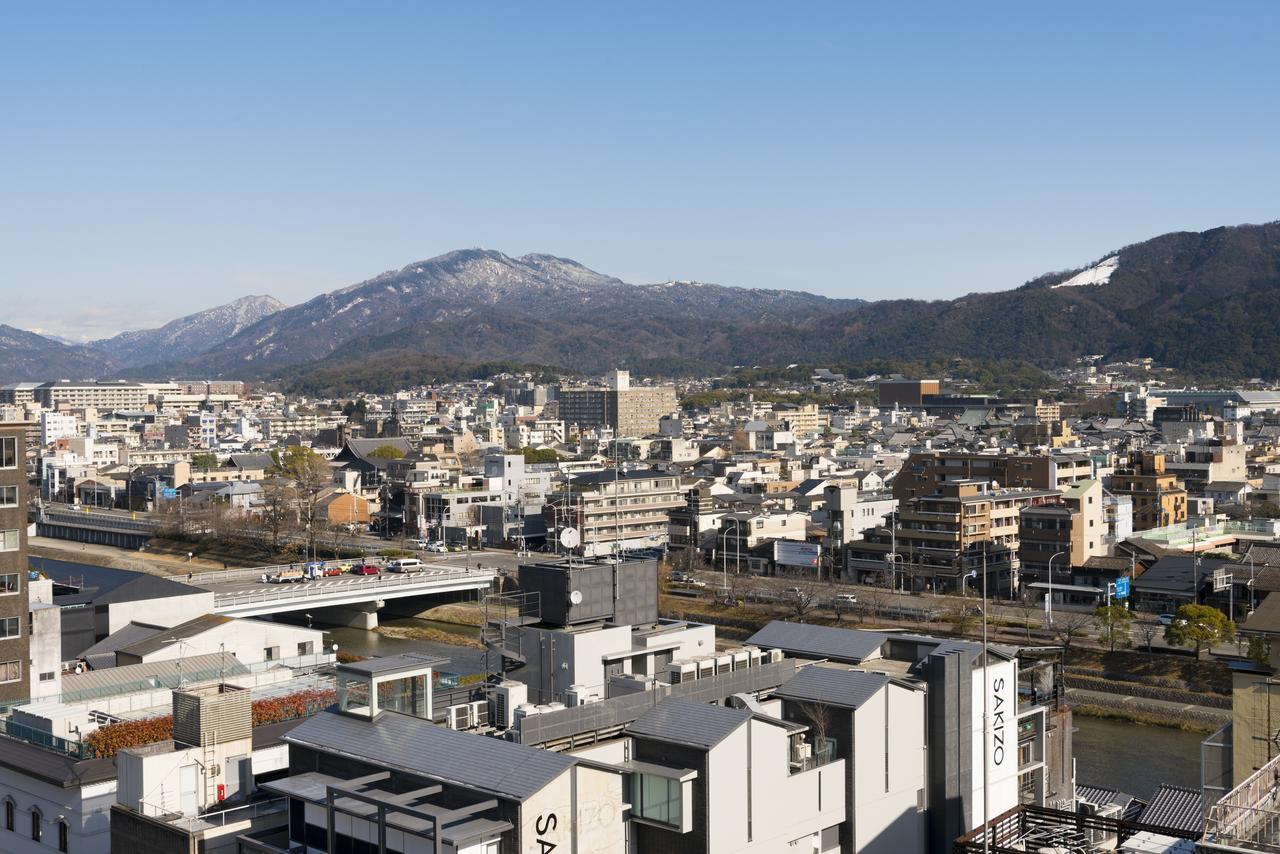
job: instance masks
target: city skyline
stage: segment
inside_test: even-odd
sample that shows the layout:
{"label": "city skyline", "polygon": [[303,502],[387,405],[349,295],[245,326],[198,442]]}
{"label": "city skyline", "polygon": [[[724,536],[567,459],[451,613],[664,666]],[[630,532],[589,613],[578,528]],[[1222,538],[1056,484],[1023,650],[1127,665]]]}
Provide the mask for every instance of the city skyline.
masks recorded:
{"label": "city skyline", "polygon": [[[6,38],[3,66],[13,132],[0,143],[12,172],[0,246],[11,324],[80,340],[151,326],[252,293],[268,293],[291,304],[449,250],[483,245],[511,254],[553,252],[634,284],[681,279],[870,299],[905,295],[929,300],[1015,287],[1044,272],[1083,266],[1122,246],[1170,231],[1275,220],[1274,114],[1258,109],[1271,75],[1267,35],[1279,14],[1268,5],[1216,9],[1137,4],[1092,15],[1003,7],[906,13],[822,5],[800,18],[759,7],[656,8],[629,16],[585,6],[484,17],[483,12],[394,8],[373,19],[323,7],[193,11],[141,6],[107,12],[24,10]],[[53,283],[66,295],[57,306],[40,296]]]}

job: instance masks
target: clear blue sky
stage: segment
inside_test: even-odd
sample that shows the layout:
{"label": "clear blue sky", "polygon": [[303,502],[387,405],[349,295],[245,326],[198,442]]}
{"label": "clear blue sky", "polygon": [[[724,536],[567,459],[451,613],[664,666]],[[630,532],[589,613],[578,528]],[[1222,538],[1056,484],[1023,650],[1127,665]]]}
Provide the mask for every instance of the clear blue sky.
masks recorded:
{"label": "clear blue sky", "polygon": [[0,198],[0,322],[81,338],[152,324],[249,293],[270,293],[290,303],[450,249],[474,246],[565,255],[631,282],[680,278],[869,298],[906,295],[930,298],[1013,287],[1042,272],[1087,264],[1114,248],[1168,231],[1280,219],[1279,3],[695,3],[171,4],[44,4],[8,5],[0,32]]}

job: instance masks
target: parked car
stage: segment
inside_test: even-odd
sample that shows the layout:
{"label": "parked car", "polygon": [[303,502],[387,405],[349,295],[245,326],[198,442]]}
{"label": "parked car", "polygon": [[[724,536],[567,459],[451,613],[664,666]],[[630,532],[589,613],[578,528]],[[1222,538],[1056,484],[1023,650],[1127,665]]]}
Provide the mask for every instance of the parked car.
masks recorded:
{"label": "parked car", "polygon": [[434,553],[447,553],[449,550],[446,544],[442,541],[431,541],[426,544],[425,549],[426,551]]}
{"label": "parked car", "polygon": [[847,608],[857,605],[858,600],[855,594],[848,593],[834,595],[830,603],[832,607],[841,608]]}
{"label": "parked car", "polygon": [[378,575],[380,570],[377,566],[369,564],[363,564],[355,566],[350,570],[352,574],[365,576]]}
{"label": "parked car", "polygon": [[1176,618],[1174,614],[1161,614],[1157,616],[1156,621],[1160,626],[1169,626],[1173,624]]}
{"label": "parked car", "polygon": [[415,538],[408,540],[407,543],[411,549],[426,550],[429,546],[429,541],[425,539]]}

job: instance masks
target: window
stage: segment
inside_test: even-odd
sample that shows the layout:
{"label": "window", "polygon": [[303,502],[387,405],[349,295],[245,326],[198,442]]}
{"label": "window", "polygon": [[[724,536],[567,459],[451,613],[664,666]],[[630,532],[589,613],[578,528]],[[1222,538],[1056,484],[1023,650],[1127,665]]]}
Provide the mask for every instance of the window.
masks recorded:
{"label": "window", "polygon": [[636,797],[638,804],[634,811],[637,816],[643,819],[676,827],[681,825],[682,794],[680,780],[646,774],[638,774],[635,779]]}
{"label": "window", "polygon": [[269,661],[277,660],[279,657],[279,647],[268,647],[264,649],[264,660]]}
{"label": "window", "polygon": [[12,530],[0,530],[0,551],[14,551],[20,548],[20,539],[18,530],[14,529]]}
{"label": "window", "polygon": [[42,835],[42,815],[38,809],[32,808],[30,813],[31,821],[31,839],[37,842],[41,841]]}
{"label": "window", "polygon": [[18,505],[18,486],[0,486],[0,507],[14,507]]}
{"label": "window", "polygon": [[58,828],[58,850],[64,854],[69,851],[69,824],[65,821],[60,821]]}
{"label": "window", "polygon": [[16,468],[17,464],[17,439],[14,437],[0,437],[0,468]]}
{"label": "window", "polygon": [[20,576],[15,573],[11,574],[0,574],[0,595],[11,594],[16,593],[20,591]]}
{"label": "window", "polygon": [[8,662],[0,662],[0,683],[15,682],[22,678],[21,663],[18,661],[10,661]]}
{"label": "window", "polygon": [[49,671],[47,672],[43,672],[39,674],[39,682],[48,682],[54,680],[56,676],[56,671]]}
{"label": "window", "polygon": [[21,625],[19,617],[10,617],[8,618],[0,618],[0,639],[16,638],[21,636]]}
{"label": "window", "polygon": [[12,832],[15,830],[16,814],[15,802],[11,800],[6,800],[4,805],[5,809],[5,830]]}

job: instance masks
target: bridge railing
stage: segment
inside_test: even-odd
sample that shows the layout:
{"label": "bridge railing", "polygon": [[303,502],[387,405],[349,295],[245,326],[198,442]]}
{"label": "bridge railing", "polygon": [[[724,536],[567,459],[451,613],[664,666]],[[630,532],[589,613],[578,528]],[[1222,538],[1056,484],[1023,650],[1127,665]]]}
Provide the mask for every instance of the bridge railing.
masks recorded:
{"label": "bridge railing", "polygon": [[195,585],[213,584],[259,578],[264,574],[270,576],[289,569],[303,569],[313,564],[319,564],[326,568],[347,567],[362,563],[383,566],[389,561],[381,557],[369,557],[362,560],[352,559],[339,559],[319,561],[296,562],[289,564],[280,564],[236,569],[201,571],[193,572],[190,583]]}
{"label": "bridge railing", "polygon": [[357,591],[375,593],[407,587],[421,587],[440,582],[473,581],[486,581],[491,584],[497,575],[495,569],[439,569],[392,575],[327,579],[275,586],[268,590],[240,591],[215,596],[215,607],[224,608],[255,604],[306,599],[321,600]]}

